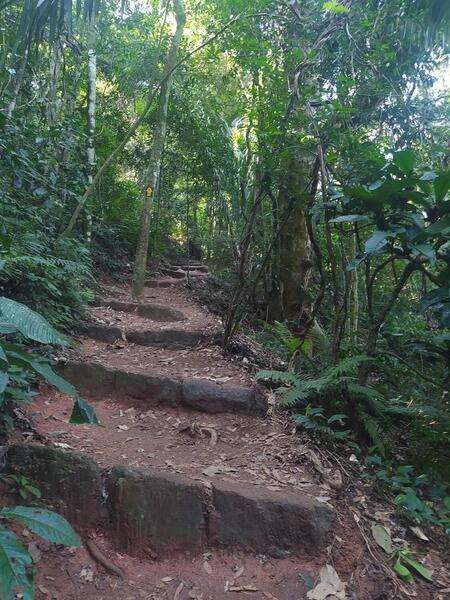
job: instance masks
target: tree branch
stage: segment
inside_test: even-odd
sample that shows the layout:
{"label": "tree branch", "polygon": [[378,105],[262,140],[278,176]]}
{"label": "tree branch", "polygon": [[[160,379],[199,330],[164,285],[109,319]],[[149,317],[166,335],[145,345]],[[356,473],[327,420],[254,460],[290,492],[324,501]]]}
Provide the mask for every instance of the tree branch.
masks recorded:
{"label": "tree branch", "polygon": [[146,117],[157,95],[161,88],[171,76],[176,69],[177,69],[196,53],[205,47],[210,44],[237,21],[245,15],[241,13],[230,20],[206,40],[190,51],[183,57],[170,69],[166,72],[161,80],[157,83],[142,112],[127,132],[122,140],[107,158],[95,175],[81,198],[70,219],[65,229],[60,235],[58,240],[70,234],[87,200],[92,194],[102,175],[118,155],[124,148],[127,143],[135,133]]}

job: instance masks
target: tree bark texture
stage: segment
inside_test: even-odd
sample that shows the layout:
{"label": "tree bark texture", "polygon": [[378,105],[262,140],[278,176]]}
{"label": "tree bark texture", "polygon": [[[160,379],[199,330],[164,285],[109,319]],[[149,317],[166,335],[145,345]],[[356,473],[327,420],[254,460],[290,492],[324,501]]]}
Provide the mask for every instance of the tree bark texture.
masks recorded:
{"label": "tree bark texture", "polygon": [[295,321],[299,324],[307,320],[310,306],[307,290],[312,276],[313,258],[311,243],[309,236],[306,212],[317,189],[317,163],[301,160],[296,155],[292,155],[287,162],[284,179],[279,190],[277,203],[281,217],[287,214],[289,215],[279,237],[278,252],[275,263],[276,269],[273,275],[272,288],[268,304],[270,321],[281,320]]}
{"label": "tree bark texture", "polygon": [[143,178],[142,195],[143,203],[133,276],[132,295],[138,299],[143,293],[147,263],[151,214],[154,192],[157,187],[161,166],[162,156],[166,137],[168,108],[172,83],[172,75],[166,78],[166,74],[171,72],[176,62],[186,20],[183,4],[181,0],[172,0],[176,19],[176,28],[167,57],[163,78],[163,82],[161,86],[156,114],[152,146],[148,168]]}
{"label": "tree bark texture", "polygon": [[[96,164],[95,143],[96,111],[96,93],[97,71],[96,41],[97,33],[95,19],[93,14],[89,22],[88,39],[88,103],[87,120],[88,128],[87,151],[87,162],[88,184],[91,185]],[[90,244],[92,235],[92,213],[88,208],[86,211],[86,219],[87,223],[86,234],[87,243]]]}

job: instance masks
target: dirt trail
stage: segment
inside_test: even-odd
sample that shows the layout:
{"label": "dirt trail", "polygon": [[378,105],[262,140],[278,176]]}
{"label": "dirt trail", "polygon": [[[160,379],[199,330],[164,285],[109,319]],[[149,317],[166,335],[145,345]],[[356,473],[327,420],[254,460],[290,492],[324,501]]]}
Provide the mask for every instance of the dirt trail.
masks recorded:
{"label": "dirt trail", "polygon": [[[29,444],[44,443],[50,452],[49,458],[37,448],[21,471],[29,476],[32,469],[40,473],[42,487],[49,499],[61,500],[60,511],[65,505],[84,506],[87,496],[94,498],[85,534],[94,538],[104,553],[126,573],[124,581],[108,573],[83,548],[74,552],[39,543],[44,557],[39,567],[37,598],[119,600],[129,599],[216,600],[231,598],[305,600],[308,582],[317,578],[321,565],[332,561],[344,577],[353,571],[362,553],[363,541],[344,533],[349,525],[337,518],[332,507],[340,492],[307,459],[292,428],[272,409],[269,395],[256,387],[250,374],[239,361],[224,357],[216,341],[222,330],[220,320],[192,300],[178,271],[173,280],[167,268],[162,280],[152,279],[153,288],[145,288],[145,309],[134,307],[125,286],[104,286],[98,304],[90,310],[91,323],[77,339],[78,347],[69,351],[63,373],[76,384],[95,409],[102,427],[68,424],[71,401],[65,395],[43,387],[31,408],[35,433],[26,437]],[[82,464],[89,457],[94,461],[85,464],[90,480],[72,466]],[[130,342],[134,331],[151,335],[140,343]],[[367,591],[358,598],[390,598]],[[207,268],[193,270],[197,277],[208,277]],[[87,515],[80,515],[74,524],[82,528]],[[70,465],[67,473],[58,462]],[[199,339],[186,337],[195,332]],[[370,588],[370,574],[365,576]]]}

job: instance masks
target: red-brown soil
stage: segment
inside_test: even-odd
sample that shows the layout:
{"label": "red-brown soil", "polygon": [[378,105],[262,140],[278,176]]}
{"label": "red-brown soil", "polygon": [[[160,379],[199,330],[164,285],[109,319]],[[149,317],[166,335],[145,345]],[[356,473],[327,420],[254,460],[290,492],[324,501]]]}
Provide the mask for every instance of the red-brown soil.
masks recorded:
{"label": "red-brown soil", "polygon": [[[96,531],[80,532],[84,539],[91,536],[104,554],[126,573],[125,580],[107,573],[84,548],[75,550],[55,546],[36,540],[41,556],[38,563],[37,600],[227,600],[252,598],[260,600],[305,600],[307,591],[303,576],[316,581],[321,566],[332,563],[347,586],[348,600],[393,600],[406,597],[383,565],[383,555],[361,535],[365,529],[362,521],[373,518],[371,506],[356,504],[361,494],[345,475],[347,469],[343,466],[344,483],[334,485],[337,465],[332,466],[320,449],[307,442],[302,444],[284,415],[271,408],[266,418],[227,414],[204,414],[179,408],[149,407],[142,401],[104,396],[87,396],[101,421],[102,427],[69,425],[71,399],[43,385],[29,410],[35,431],[25,435],[26,439],[84,452],[105,468],[118,464],[143,468],[149,467],[181,474],[207,484],[222,479],[246,482],[282,493],[287,490],[310,495],[337,508],[338,519],[328,547],[314,555],[283,556],[278,559],[252,555],[238,551],[226,552],[215,549],[200,556],[179,554],[166,559],[150,556],[145,560],[118,554],[103,533]],[[251,375],[239,361],[224,357],[218,345],[176,350],[144,347],[126,343],[126,336],[111,345],[81,337],[78,348],[69,352],[71,356],[136,371],[205,378],[221,383],[252,384]],[[179,329],[218,333],[221,329],[220,320],[193,302],[184,284],[168,288],[146,289],[146,300],[177,308],[186,315],[185,322],[162,323],[103,307],[91,308],[91,319],[123,329]],[[442,598],[430,585],[420,584],[415,593],[418,600],[428,600]],[[125,286],[108,286],[100,295],[130,301]],[[310,449],[323,461],[325,471],[307,457]]]}

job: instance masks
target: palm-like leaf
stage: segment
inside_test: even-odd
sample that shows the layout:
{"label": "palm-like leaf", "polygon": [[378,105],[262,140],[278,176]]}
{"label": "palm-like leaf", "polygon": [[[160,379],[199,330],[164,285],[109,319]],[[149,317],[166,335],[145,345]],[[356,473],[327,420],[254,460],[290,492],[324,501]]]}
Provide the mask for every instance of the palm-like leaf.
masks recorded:
{"label": "palm-like leaf", "polygon": [[68,340],[54,329],[43,317],[26,306],[11,299],[0,296],[0,320],[7,322],[13,325],[27,338],[41,343],[50,344],[67,344]]}
{"label": "palm-like leaf", "polygon": [[[20,18],[18,24],[17,39],[21,40],[24,46],[28,45],[32,42],[39,42],[45,38],[48,42],[53,43],[58,37],[63,32],[71,34],[72,30],[72,23],[73,15],[75,14],[89,20],[98,13],[100,0],[76,0],[75,4],[73,0],[25,0]],[[12,4],[12,0],[0,0],[0,12],[9,6],[8,5]]]}

